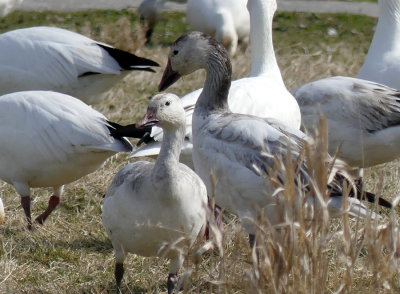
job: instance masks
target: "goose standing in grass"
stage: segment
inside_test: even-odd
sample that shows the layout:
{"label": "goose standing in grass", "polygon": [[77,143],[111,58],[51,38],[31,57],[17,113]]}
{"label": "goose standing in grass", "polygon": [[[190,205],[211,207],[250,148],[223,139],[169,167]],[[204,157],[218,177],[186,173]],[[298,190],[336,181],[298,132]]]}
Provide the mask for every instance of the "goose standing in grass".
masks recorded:
{"label": "goose standing in grass", "polygon": [[[47,91],[25,91],[0,96],[0,179],[8,183],[12,184],[21,197],[21,203],[27,218],[29,228],[31,228],[31,196],[30,187],[49,187],[53,188],[53,194],[50,198],[46,211],[37,217],[36,221],[41,225],[60,202],[63,185],[74,181],[94,171],[101,166],[106,159],[119,152],[127,152],[132,150],[132,146],[123,136],[124,131],[128,136],[129,127],[124,128],[115,123],[109,122],[103,115],[81,101],[68,95]],[[130,135],[139,137],[143,135],[142,131]]]}
{"label": "goose standing in grass", "polygon": [[106,44],[98,42],[77,33],[54,27],[32,27],[7,32],[0,35],[0,95],[18,91],[39,90],[49,90],[63,93],[76,97],[89,104],[99,102],[110,88],[133,70],[152,71],[151,66],[159,66],[155,62],[112,47]]}
{"label": "goose standing in grass", "polygon": [[378,0],[379,8],[380,9],[378,23],[365,61],[361,68],[357,77],[383,84],[396,89],[400,90],[400,0]]}
{"label": "goose standing in grass", "polygon": [[237,0],[233,1],[229,0],[188,0],[186,11],[188,21],[192,29],[212,35],[226,47],[231,56],[235,55],[239,40],[247,42],[250,29],[250,25],[249,14],[246,8],[247,0]]}
{"label": "goose standing in grass", "polygon": [[[297,129],[291,129],[281,125],[276,129],[277,123],[272,124],[266,119],[244,114],[232,113],[229,108],[227,100],[231,79],[231,65],[228,54],[222,45],[207,35],[197,32],[192,32],[181,37],[173,43],[170,49],[168,63],[158,89],[164,90],[177,81],[180,76],[189,74],[199,69],[206,69],[206,79],[203,90],[195,106],[193,117],[193,161],[196,172],[206,185],[208,193],[212,194],[214,188],[210,176],[213,171],[217,180],[215,186],[216,204],[238,215],[250,237],[250,243],[254,245],[254,238],[257,228],[254,223],[260,216],[260,209],[264,214],[273,225],[283,221],[279,206],[280,193],[276,193],[276,187],[272,182],[269,174],[279,158],[285,161],[289,147],[291,151],[290,155],[295,165],[300,151],[302,139],[305,135]],[[336,215],[342,208],[341,185],[333,185],[332,200],[326,204],[331,215]],[[348,210],[351,215],[367,216],[369,212],[360,201],[354,198]],[[297,183],[310,184],[306,166],[300,165],[296,174]],[[314,197],[309,197],[307,202],[313,206]]]}
{"label": "goose standing in grass", "polygon": [[[284,124],[296,129],[300,127],[301,118],[299,107],[295,99],[285,87],[274,53],[272,34],[272,26],[273,16],[276,10],[276,0],[249,0],[247,7],[250,13],[251,29],[252,66],[250,76],[232,82],[232,85],[229,91],[228,103],[230,108],[233,112],[247,114],[276,119]],[[181,156],[181,161],[193,168],[192,155],[192,118],[194,107],[199,96],[203,89],[199,89],[186,95],[182,99],[186,114],[186,129],[184,145]],[[161,128],[153,127],[151,136],[156,140],[138,149],[134,153],[134,157],[149,156],[154,156],[158,154],[163,134]]]}
{"label": "goose standing in grass", "polygon": [[149,43],[151,39],[154,27],[159,20],[162,12],[164,8],[166,2],[170,1],[180,3],[186,3],[188,0],[143,0],[137,10],[140,18],[140,21],[145,24],[146,28],[146,32],[145,36],[146,38],[146,42]]}
{"label": "goose standing in grass", "polygon": [[311,134],[318,124],[321,113],[327,118],[327,124],[329,147],[329,153],[334,154],[339,150],[338,156],[354,167],[359,168],[369,167],[394,160],[400,156],[400,92],[396,90],[383,85],[368,81],[349,77],[338,76],[319,80],[303,85],[294,91],[294,95],[299,103],[302,114],[302,124]]}
{"label": "goose standing in grass", "polygon": [[183,3],[187,2],[186,11],[188,22],[193,29],[207,33],[214,36],[218,40],[223,43],[232,56],[237,52],[238,41],[248,42],[248,38],[250,27],[249,15],[246,9],[247,0],[183,0],[144,0],[138,8],[138,12],[142,21],[147,23],[146,38],[147,42],[149,42],[155,25],[158,21],[165,4],[168,1]]}
{"label": "goose standing in grass", "polygon": [[4,17],[19,6],[20,6],[23,1],[24,0],[0,0],[0,17]]}
{"label": "goose standing in grass", "polygon": [[[146,114],[137,126],[151,126],[156,124],[164,129],[164,137],[160,153],[155,163],[151,162],[140,161],[129,164],[118,172],[110,186],[104,200],[102,219],[108,235],[112,242],[116,259],[115,270],[116,285],[119,291],[124,271],[123,262],[128,252],[146,256],[158,256],[163,255],[171,259],[168,280],[168,293],[172,293],[177,283],[177,274],[183,262],[183,248],[188,240],[191,245],[205,227],[206,216],[207,196],[206,188],[200,178],[186,165],[179,163],[179,154],[184,140],[185,124],[185,115],[182,104],[178,97],[172,94],[160,94],[153,97],[149,104]],[[167,252],[161,250],[164,246]],[[171,248],[167,247],[172,244]]]}

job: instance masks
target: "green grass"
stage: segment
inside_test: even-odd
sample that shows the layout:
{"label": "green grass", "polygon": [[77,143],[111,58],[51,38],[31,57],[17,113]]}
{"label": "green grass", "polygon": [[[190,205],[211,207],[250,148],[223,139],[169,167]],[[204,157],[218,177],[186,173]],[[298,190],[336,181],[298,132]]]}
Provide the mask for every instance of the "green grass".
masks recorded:
{"label": "green grass", "polygon": [[[201,256],[199,264],[192,258],[185,262],[184,269],[192,269],[191,283],[186,291],[190,293],[249,293],[256,289],[266,293],[333,293],[343,286],[341,293],[396,293],[399,285],[398,230],[395,222],[384,218],[383,225],[390,224],[388,241],[384,241],[385,227],[370,226],[342,220],[330,223],[328,232],[312,226],[296,232],[295,226],[280,237],[272,238],[274,230],[263,236],[266,250],[261,254],[281,267],[271,271],[266,262],[261,264],[261,276],[257,278],[251,262],[246,236],[234,216],[227,219],[222,246],[223,256],[219,256],[216,248]],[[10,185],[1,184],[7,216],[6,221],[0,228],[0,293],[111,293],[114,289],[112,246],[105,233],[101,221],[102,197],[116,172],[128,162],[124,154],[107,162],[96,172],[66,186],[62,202],[43,227],[28,232],[18,196]],[[274,21],[274,46],[285,82],[291,88],[319,78],[335,75],[355,76],[363,60],[373,34],[376,19],[363,16],[336,14],[285,13],[278,12]],[[42,12],[15,12],[0,20],[0,33],[17,28],[41,25],[57,26],[73,30],[155,60],[165,67],[169,44],[183,33],[190,30],[183,13],[164,13],[161,21],[156,27],[152,43],[146,47],[136,13],[128,10],[116,11],[87,11],[74,13]],[[135,72],[115,87],[103,103],[94,106],[112,120],[122,123],[136,122],[144,113],[149,99],[155,93],[162,74],[161,68],[154,74]],[[166,292],[167,262],[153,258],[143,258],[130,255],[125,263],[124,293]],[[368,187],[374,191],[381,191],[386,198],[393,199],[398,193],[399,170],[396,162],[365,171]],[[179,82],[168,91],[181,95],[202,86],[205,73],[198,72]],[[248,75],[250,68],[250,49],[240,50],[233,59],[234,79]],[[35,188],[32,212],[34,217],[41,213],[48,201],[49,191]],[[314,277],[320,264],[326,267],[328,279]],[[328,37],[327,30],[333,27],[338,33]],[[196,249],[205,241],[201,240]],[[278,288],[274,290],[274,281]]]}

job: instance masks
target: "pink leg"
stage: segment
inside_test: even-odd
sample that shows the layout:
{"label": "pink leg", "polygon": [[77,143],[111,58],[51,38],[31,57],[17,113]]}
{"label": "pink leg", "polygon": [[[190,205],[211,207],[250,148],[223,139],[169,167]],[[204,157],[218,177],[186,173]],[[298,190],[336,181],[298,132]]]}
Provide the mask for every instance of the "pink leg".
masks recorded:
{"label": "pink leg", "polygon": [[[221,232],[223,231],[223,221],[222,208],[216,204],[215,203],[214,211],[214,215],[216,223],[216,224]],[[207,221],[206,227],[204,235],[207,241],[208,239],[209,241],[209,222]],[[210,201],[208,201],[208,205],[210,209],[212,209]]]}
{"label": "pink leg", "polygon": [[30,196],[22,196],[21,199],[21,204],[24,210],[28,223],[28,229],[31,230],[32,228],[31,211],[31,200]]}
{"label": "pink leg", "polygon": [[60,202],[60,197],[54,195],[52,196],[51,196],[49,200],[47,209],[40,215],[36,218],[36,222],[40,223],[38,224],[43,224],[44,222],[51,213],[57,206]]}

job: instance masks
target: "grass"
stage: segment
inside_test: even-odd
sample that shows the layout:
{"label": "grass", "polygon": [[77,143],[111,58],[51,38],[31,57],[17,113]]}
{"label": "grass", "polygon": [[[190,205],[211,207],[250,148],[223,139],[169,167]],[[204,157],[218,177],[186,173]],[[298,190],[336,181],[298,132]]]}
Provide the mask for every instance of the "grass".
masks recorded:
{"label": "grass", "polygon": [[[287,219],[286,224],[279,229],[269,227],[265,222],[260,222],[260,262],[258,266],[251,265],[254,258],[249,249],[246,236],[234,216],[228,216],[221,242],[216,237],[220,233],[215,230],[211,249],[199,258],[194,253],[205,244],[201,239],[185,263],[181,275],[192,273],[185,291],[190,293],[396,293],[399,286],[398,227],[396,215],[387,215],[382,222],[359,222],[345,218],[330,222]],[[105,234],[101,221],[102,196],[115,173],[126,164],[125,155],[120,155],[106,162],[104,166],[94,173],[66,186],[62,203],[43,226],[31,232],[26,230],[26,222],[15,191],[10,185],[1,184],[7,219],[0,229],[0,293],[109,293],[114,291],[112,246]],[[362,16],[335,14],[284,13],[278,12],[274,21],[274,39],[275,49],[285,82],[290,89],[315,79],[335,75],[355,76],[363,60],[371,39],[376,19]],[[161,23],[157,25],[152,43],[147,47],[143,46],[143,33],[139,27],[137,15],[129,10],[116,11],[87,11],[75,13],[37,12],[15,12],[0,20],[0,32],[17,28],[40,25],[58,26],[73,30],[157,61],[164,67],[169,44],[189,28],[182,13],[164,13]],[[94,106],[112,120],[122,123],[136,122],[145,112],[148,100],[155,93],[162,74],[161,68],[156,74],[134,72],[114,88],[103,103]],[[143,258],[130,255],[125,264],[124,293],[166,292],[167,262],[156,258]],[[399,190],[398,182],[399,174],[398,162],[366,170],[367,187],[389,199],[394,199]],[[202,86],[205,73],[194,73],[169,90],[179,95]],[[233,59],[234,79],[249,74],[250,49],[238,53]],[[34,189],[32,216],[37,216],[47,205],[49,192],[44,189]],[[330,37],[327,32],[332,28],[338,32]]]}

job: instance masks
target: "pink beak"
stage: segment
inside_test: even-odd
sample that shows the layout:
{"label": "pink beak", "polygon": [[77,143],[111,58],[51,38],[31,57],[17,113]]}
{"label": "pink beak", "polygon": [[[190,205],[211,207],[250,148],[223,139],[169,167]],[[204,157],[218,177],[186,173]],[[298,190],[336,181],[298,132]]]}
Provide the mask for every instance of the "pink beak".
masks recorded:
{"label": "pink beak", "polygon": [[168,59],[168,62],[163,74],[163,76],[158,87],[159,92],[160,91],[164,91],[165,90],[177,81],[182,76],[177,72],[172,70],[170,59]]}

